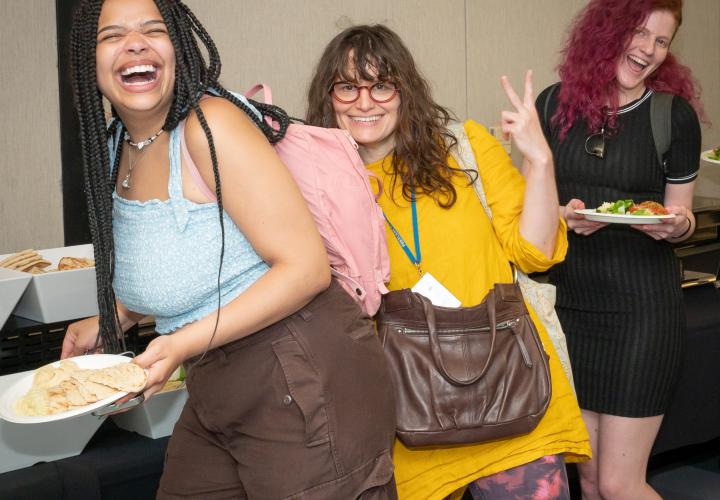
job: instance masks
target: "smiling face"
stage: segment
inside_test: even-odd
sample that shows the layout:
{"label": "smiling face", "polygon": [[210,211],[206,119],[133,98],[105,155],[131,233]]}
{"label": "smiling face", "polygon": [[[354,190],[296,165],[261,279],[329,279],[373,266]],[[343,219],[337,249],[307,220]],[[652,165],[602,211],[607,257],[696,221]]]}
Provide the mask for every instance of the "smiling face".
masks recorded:
{"label": "smiling face", "polygon": [[96,58],[98,87],[102,93],[113,105],[124,121],[133,114],[140,113],[145,117],[147,112],[153,112],[163,119],[172,104],[175,75],[175,53],[164,22],[153,0],[105,0],[98,23]]}
{"label": "smiling face", "polygon": [[623,105],[642,96],[645,89],[645,81],[665,60],[673,37],[677,27],[677,23],[672,13],[666,10],[660,10],[651,12],[644,24],[636,29],[618,62],[616,72],[620,104]]}
{"label": "smiling face", "polygon": [[[398,126],[401,98],[399,93],[389,101],[384,103],[378,103],[372,100],[367,89],[360,89],[360,96],[354,103],[341,103],[331,96],[336,121],[339,127],[348,131],[359,146],[359,153],[366,164],[382,159],[395,148],[395,132]],[[359,86],[371,87],[379,81],[376,79],[371,81],[363,80],[352,82]],[[334,82],[344,81],[339,75]],[[352,75],[355,71],[348,71]]]}

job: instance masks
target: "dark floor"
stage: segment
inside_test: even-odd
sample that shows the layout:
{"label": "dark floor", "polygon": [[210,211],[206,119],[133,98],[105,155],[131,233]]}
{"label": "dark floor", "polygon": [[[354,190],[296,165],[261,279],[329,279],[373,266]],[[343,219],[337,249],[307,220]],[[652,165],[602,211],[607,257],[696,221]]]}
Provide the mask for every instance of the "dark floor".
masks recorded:
{"label": "dark floor", "polygon": [[665,500],[720,500],[720,438],[707,443],[691,446],[661,454],[651,459],[649,470],[649,482]]}

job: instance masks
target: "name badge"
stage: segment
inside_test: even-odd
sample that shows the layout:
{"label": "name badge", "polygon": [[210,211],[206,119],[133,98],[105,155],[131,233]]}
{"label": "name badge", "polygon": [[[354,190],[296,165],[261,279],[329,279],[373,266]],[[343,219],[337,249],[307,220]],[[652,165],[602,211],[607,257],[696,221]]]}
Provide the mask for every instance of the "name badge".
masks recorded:
{"label": "name badge", "polygon": [[412,288],[411,290],[422,295],[430,300],[433,305],[445,307],[457,308],[461,306],[461,301],[459,300],[433,276],[427,271]]}

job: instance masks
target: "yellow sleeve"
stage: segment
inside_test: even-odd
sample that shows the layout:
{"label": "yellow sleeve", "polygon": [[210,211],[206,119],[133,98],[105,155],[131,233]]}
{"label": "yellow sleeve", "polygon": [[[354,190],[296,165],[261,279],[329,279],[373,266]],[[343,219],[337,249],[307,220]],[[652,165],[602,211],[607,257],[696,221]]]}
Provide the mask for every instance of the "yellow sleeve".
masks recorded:
{"label": "yellow sleeve", "polygon": [[567,250],[567,230],[564,220],[560,219],[553,257],[549,258],[531,243],[524,239],[520,233],[520,217],[522,212],[525,187],[525,181],[521,174],[513,165],[511,159],[503,147],[483,126],[472,120],[468,120],[464,125],[477,163],[487,200],[493,216],[492,225],[508,259],[525,272],[538,272],[543,271],[564,260]]}

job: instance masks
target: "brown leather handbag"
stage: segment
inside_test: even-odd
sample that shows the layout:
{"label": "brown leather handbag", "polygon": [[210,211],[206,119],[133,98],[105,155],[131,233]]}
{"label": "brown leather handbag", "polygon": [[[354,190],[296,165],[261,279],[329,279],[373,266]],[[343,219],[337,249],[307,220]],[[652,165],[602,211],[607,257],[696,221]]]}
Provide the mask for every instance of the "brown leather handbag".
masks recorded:
{"label": "brown leather handbag", "polygon": [[551,395],[551,385],[548,360],[517,283],[495,285],[480,305],[464,308],[435,307],[428,299],[407,289],[395,291],[385,295],[377,317],[379,334],[390,369],[395,387],[398,438],[407,446],[445,445],[482,442],[528,433],[536,427],[548,407]]}

